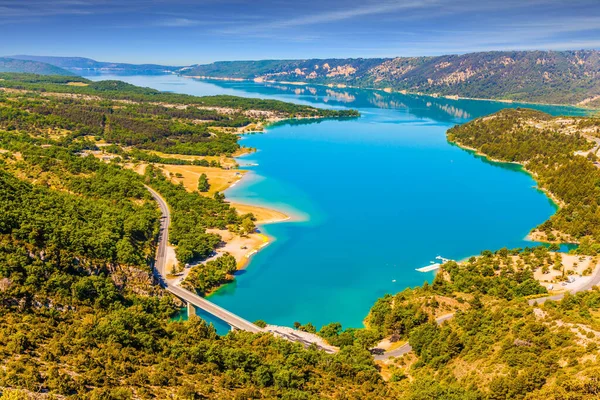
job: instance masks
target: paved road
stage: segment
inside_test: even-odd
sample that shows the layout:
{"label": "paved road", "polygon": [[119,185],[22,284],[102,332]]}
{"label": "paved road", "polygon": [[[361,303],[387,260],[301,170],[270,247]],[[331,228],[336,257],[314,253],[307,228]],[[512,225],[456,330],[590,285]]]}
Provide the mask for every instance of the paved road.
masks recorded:
{"label": "paved road", "polygon": [[[407,343],[393,350],[386,352],[382,354],[376,354],[373,356],[375,360],[379,360],[381,361],[386,360],[391,357],[398,357],[408,353],[413,350],[408,342]],[[454,316],[454,312],[440,317],[435,320],[438,325],[449,319],[450,319]]]}
{"label": "paved road", "polygon": [[148,186],[145,187],[151,194],[158,204],[162,214],[161,223],[155,268],[156,275],[162,287],[179,298],[199,308],[224,321],[234,328],[247,331],[254,333],[263,332],[264,330],[256,325],[201,297],[170,282],[166,277],[166,256],[168,241],[168,229],[171,220],[170,215],[170,211],[166,202],[157,192]]}
{"label": "paved road", "polygon": [[271,325],[267,325],[266,330],[277,336],[293,342],[297,342],[301,344],[306,348],[314,344],[321,350],[331,354],[338,352],[339,350],[337,347],[326,344],[323,344],[324,340],[320,339],[319,343],[313,341],[309,338],[305,337],[301,337],[307,333],[295,331],[293,328],[282,327]]}

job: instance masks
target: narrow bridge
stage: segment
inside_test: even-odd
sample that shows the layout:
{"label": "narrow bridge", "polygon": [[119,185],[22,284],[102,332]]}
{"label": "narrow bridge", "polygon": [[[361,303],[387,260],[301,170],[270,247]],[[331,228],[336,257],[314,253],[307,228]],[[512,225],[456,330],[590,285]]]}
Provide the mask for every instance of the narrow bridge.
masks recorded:
{"label": "narrow bridge", "polygon": [[251,332],[253,333],[264,332],[265,330],[250,322],[211,302],[183,288],[177,286],[166,278],[166,263],[168,239],[169,234],[168,230],[171,218],[168,206],[164,199],[154,190],[148,186],[145,187],[151,194],[158,204],[162,214],[157,253],[154,269],[155,274],[162,287],[188,304],[197,307],[222,320],[228,324],[233,328]]}

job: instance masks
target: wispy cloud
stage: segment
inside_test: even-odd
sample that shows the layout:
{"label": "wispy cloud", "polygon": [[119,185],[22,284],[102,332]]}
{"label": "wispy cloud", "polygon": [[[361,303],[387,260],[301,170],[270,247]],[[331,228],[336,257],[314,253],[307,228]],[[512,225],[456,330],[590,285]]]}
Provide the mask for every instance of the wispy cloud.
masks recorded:
{"label": "wispy cloud", "polygon": [[266,28],[287,27],[318,24],[325,23],[329,23],[361,17],[386,13],[395,12],[403,10],[422,8],[427,8],[439,2],[436,0],[420,0],[422,1],[390,2],[382,2],[350,8],[346,8],[338,10],[333,10],[279,21],[275,21],[269,24],[261,25]]}
{"label": "wispy cloud", "polygon": [[401,11],[411,9],[426,8],[438,3],[438,0],[419,0],[417,1],[408,1],[380,2],[352,7],[346,7],[334,10],[329,10],[318,13],[289,18],[284,18],[277,20],[257,24],[241,26],[236,28],[221,30],[221,33],[237,34],[243,32],[247,34],[252,33],[269,31],[275,29],[283,29],[311,25],[331,23],[368,16]]}
{"label": "wispy cloud", "polygon": [[158,21],[156,24],[157,26],[170,27],[191,27],[201,25],[202,21],[185,18],[169,18],[167,19]]}

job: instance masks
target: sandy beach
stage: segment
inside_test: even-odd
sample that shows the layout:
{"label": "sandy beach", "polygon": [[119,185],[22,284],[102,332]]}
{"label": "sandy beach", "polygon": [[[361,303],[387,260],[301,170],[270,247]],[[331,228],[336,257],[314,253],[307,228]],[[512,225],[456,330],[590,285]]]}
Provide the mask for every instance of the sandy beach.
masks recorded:
{"label": "sandy beach", "polygon": [[[260,206],[233,202],[229,202],[240,215],[251,213],[256,217],[255,223],[258,227],[255,233],[243,236],[226,230],[208,229],[207,232],[218,234],[223,239],[223,245],[217,249],[217,256],[227,252],[234,256],[237,262],[237,268],[241,269],[245,267],[253,255],[273,241],[273,238],[260,232],[260,226],[275,223],[291,220],[290,216],[280,211]],[[198,179],[202,174],[206,174],[210,187],[209,191],[201,194],[212,197],[217,192],[223,192],[241,181],[248,171],[236,169],[229,169],[191,165],[181,165],[153,164],[161,169],[164,175],[176,184],[182,184],[190,192],[197,191]],[[167,265],[168,271],[178,264],[173,246],[169,246],[167,250]],[[140,174],[144,173],[147,163],[129,164],[124,165]],[[168,154],[169,157],[190,160],[198,159],[203,157]],[[187,274],[188,269],[184,269],[183,275]],[[236,163],[231,159],[220,161],[230,161]]]}
{"label": "sandy beach", "polygon": [[[260,232],[260,225],[270,224],[290,220],[290,217],[283,212],[260,206],[231,202],[231,206],[241,215],[251,213],[256,217],[255,224],[259,227],[255,233],[243,236],[224,230],[210,229],[206,231],[220,235],[224,244],[217,249],[217,254],[229,253],[235,257],[238,269],[244,268],[248,263],[251,257],[267,245],[272,242],[272,238]],[[182,183],[187,190],[191,192],[197,190],[197,182],[201,174],[206,174],[210,187],[209,191],[202,195],[212,196],[217,192],[223,192],[241,181],[248,171],[244,170],[215,168],[190,165],[167,165],[157,164],[162,168],[165,175],[175,183]]]}

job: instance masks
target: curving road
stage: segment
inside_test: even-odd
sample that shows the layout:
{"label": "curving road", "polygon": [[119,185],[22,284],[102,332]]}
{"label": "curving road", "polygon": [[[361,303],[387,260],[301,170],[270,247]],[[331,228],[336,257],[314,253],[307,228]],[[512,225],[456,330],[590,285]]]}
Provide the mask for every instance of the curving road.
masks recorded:
{"label": "curving road", "polygon": [[[374,354],[373,359],[381,361],[386,360],[389,358],[398,357],[408,353],[413,350],[408,342],[403,345],[393,350],[386,352],[382,354]],[[439,325],[445,321],[452,318],[454,316],[454,312],[449,314],[436,318],[436,323]]]}
{"label": "curving road", "polygon": [[187,290],[177,286],[166,278],[166,254],[168,242],[168,230],[171,220],[170,211],[166,202],[158,193],[149,186],[144,185],[158,204],[162,214],[156,259],[154,266],[155,275],[162,287],[184,301],[199,308],[224,321],[234,328],[254,333],[263,332],[265,331],[256,325],[205,299]]}

